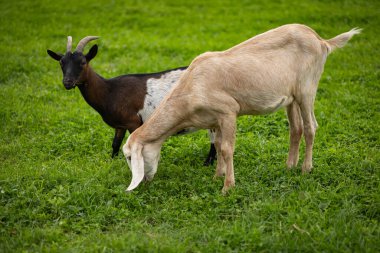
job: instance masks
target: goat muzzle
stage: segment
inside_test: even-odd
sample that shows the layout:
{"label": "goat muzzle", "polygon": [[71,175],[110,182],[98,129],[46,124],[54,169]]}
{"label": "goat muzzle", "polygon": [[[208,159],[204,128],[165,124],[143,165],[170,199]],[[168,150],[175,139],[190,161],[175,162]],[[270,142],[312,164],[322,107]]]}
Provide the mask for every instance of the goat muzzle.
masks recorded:
{"label": "goat muzzle", "polygon": [[77,81],[66,79],[64,79],[63,82],[63,84],[67,91],[68,90],[75,88],[77,83],[75,82]]}

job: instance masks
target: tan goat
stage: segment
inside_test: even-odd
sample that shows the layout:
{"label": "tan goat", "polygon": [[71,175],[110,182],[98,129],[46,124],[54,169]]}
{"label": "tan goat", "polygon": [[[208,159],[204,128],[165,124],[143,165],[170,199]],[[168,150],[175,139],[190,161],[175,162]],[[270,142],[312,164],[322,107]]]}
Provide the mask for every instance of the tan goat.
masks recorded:
{"label": "tan goat", "polygon": [[132,181],[126,191],[134,190],[143,179],[152,180],[157,170],[161,146],[167,138],[182,129],[190,127],[209,129],[216,129],[215,144],[217,152],[217,164],[215,177],[225,176],[224,186],[222,191],[225,192],[235,185],[233,162],[236,128],[236,117],[242,115],[258,115],[271,113],[282,107],[286,107],[290,128],[290,148],[287,163],[288,168],[296,166],[299,158],[299,146],[302,133],[304,133],[306,146],[305,158],[302,167],[303,172],[311,172],[312,164],[312,150],[315,133],[318,125],[314,115],[314,102],[319,80],[322,73],[327,56],[336,48],[343,47],[353,35],[360,33],[360,29],[355,29],[337,36],[329,40],[322,39],[317,33],[307,26],[296,24],[282,26],[258,35],[225,51],[219,52],[208,52],[196,57],[181,77],[178,84],[164,99],[149,120],[143,125],[130,135],[123,149],[132,173]]}

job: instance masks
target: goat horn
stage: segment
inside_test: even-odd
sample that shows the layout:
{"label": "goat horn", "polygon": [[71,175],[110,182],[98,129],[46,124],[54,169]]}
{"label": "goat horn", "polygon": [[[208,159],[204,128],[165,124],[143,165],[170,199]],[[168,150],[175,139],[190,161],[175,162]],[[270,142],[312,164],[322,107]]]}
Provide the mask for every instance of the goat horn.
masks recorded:
{"label": "goat horn", "polygon": [[91,41],[92,40],[94,40],[100,38],[97,36],[87,36],[81,40],[78,44],[76,48],[76,51],[79,52],[83,52],[83,50],[87,43]]}
{"label": "goat horn", "polygon": [[73,37],[69,36],[67,38],[67,48],[66,52],[71,52],[72,44],[72,38]]}

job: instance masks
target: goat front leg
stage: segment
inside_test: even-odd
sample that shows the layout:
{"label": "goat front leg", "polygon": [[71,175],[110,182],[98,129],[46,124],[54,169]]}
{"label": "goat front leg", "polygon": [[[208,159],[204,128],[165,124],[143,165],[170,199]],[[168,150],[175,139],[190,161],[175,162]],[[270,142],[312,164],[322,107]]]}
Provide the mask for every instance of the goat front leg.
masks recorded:
{"label": "goat front leg", "polygon": [[[233,114],[229,115],[224,115],[219,121],[219,130],[217,133],[216,139],[220,140],[220,148],[219,153],[222,155],[218,155],[218,159],[217,163],[223,162],[225,169],[225,176],[224,185],[222,191],[223,194],[226,194],[229,189],[235,186],[234,170],[233,163],[233,159],[234,149],[236,134],[236,115]],[[223,167],[217,167],[217,173],[220,172],[218,169],[223,169]]]}
{"label": "goat front leg", "polygon": [[213,165],[214,161],[216,158],[215,138],[215,130],[213,129],[212,129],[208,130],[208,131],[210,142],[210,149],[207,157],[204,163],[204,166],[208,166]]}
{"label": "goat front leg", "polygon": [[220,129],[215,129],[214,136],[214,146],[216,150],[217,160],[216,170],[215,172],[214,179],[216,179],[225,175],[226,169],[226,165],[224,160],[222,156],[221,143],[222,145],[222,135]]}
{"label": "goat front leg", "polygon": [[288,158],[286,163],[288,169],[297,166],[299,158],[299,146],[303,131],[303,124],[300,112],[300,110],[299,106],[295,100],[294,102],[290,104],[287,108],[287,114],[289,123],[290,145]]}
{"label": "goat front leg", "polygon": [[130,134],[134,131],[140,126],[142,125],[142,121],[140,116],[136,114],[136,115],[130,117],[128,124],[124,127],[126,127],[126,129],[116,128],[115,131],[115,135],[112,147],[113,147],[113,152],[112,157],[116,156],[118,154],[122,141],[125,136],[126,132],[126,130],[127,128]]}
{"label": "goat front leg", "polygon": [[115,134],[112,145],[113,150],[112,154],[112,158],[114,158],[118,153],[120,149],[121,144],[124,138],[126,133],[126,129],[115,128]]}

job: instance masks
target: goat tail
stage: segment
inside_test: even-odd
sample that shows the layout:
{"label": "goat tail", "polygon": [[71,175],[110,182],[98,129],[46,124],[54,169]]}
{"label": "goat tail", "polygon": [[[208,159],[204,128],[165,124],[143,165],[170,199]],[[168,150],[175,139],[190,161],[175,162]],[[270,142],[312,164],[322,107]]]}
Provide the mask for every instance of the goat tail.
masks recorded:
{"label": "goat tail", "polygon": [[359,34],[361,33],[362,29],[358,28],[354,28],[349,31],[341,34],[331,39],[327,40],[325,40],[328,50],[328,52],[329,54],[337,48],[341,48],[346,45],[346,44],[354,35]]}

